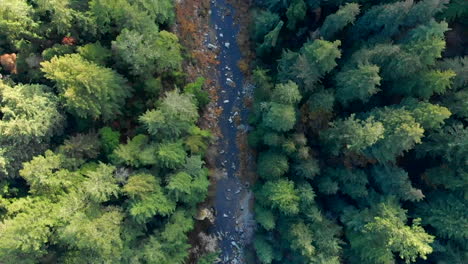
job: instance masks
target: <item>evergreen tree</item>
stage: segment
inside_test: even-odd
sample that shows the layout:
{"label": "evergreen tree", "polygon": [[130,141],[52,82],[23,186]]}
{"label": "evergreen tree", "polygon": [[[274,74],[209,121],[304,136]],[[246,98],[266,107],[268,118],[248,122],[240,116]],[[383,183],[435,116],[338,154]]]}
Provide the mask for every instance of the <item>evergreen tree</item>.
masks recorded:
{"label": "evergreen tree", "polygon": [[126,98],[130,96],[131,89],[127,86],[125,79],[114,71],[97,65],[84,59],[80,56],[76,54],[53,58],[49,61],[41,63],[43,72],[48,79],[54,81],[67,110],[78,117],[109,120],[114,118],[121,112],[121,108]]}
{"label": "evergreen tree", "polygon": [[260,153],[258,161],[257,169],[258,175],[262,178],[271,180],[280,178],[282,176],[288,171],[289,167],[288,160],[286,156],[281,154],[281,153],[271,151],[265,152]]}
{"label": "evergreen tree", "polygon": [[338,48],[342,43],[338,40],[331,42],[319,39],[319,40],[312,41],[307,43],[302,47],[301,52],[295,65],[295,69],[297,72],[297,77],[303,81],[306,87],[313,89],[316,82],[323,76],[337,66],[336,59],[341,58],[341,53]]}
{"label": "evergreen tree", "polygon": [[42,85],[17,85],[12,87],[0,81],[1,106],[0,111],[2,115],[0,122],[0,130],[1,174],[12,177],[17,176],[17,172],[20,168],[22,162],[27,161],[37,154],[45,150],[52,136],[61,134],[63,129],[65,118],[60,112],[58,99],[51,91],[49,87]]}
{"label": "evergreen tree", "polygon": [[343,105],[347,105],[354,100],[359,100],[365,103],[370,99],[370,97],[379,92],[381,90],[377,87],[380,85],[381,79],[379,75],[379,67],[375,65],[359,65],[357,69],[344,70],[339,72],[336,76],[337,90],[336,97]]}
{"label": "evergreen tree", "polygon": [[338,155],[341,150],[356,152],[361,152],[365,149],[373,145],[380,140],[384,139],[384,135],[386,131],[382,122],[375,121],[373,117],[369,117],[365,120],[356,119],[354,113],[351,116],[344,120],[338,120],[332,123],[331,124],[329,129],[323,131],[320,135],[325,147],[334,155]]}
{"label": "evergreen tree", "polygon": [[393,195],[397,197],[402,200],[419,201],[424,198],[422,191],[413,187],[406,171],[402,169],[395,166],[374,166],[371,173],[373,178],[377,184],[379,189],[386,195]]}
{"label": "evergreen tree", "polygon": [[193,125],[198,118],[198,114],[197,107],[194,102],[191,95],[182,94],[175,90],[176,91],[167,92],[165,97],[158,108],[153,110],[148,111],[139,118],[141,123],[145,126],[150,134],[159,137],[168,138],[177,137],[186,133]]}
{"label": "evergreen tree", "polygon": [[340,6],[339,10],[335,13],[327,16],[320,29],[320,34],[325,40],[330,40],[338,33],[349,24],[352,24],[355,20],[360,11],[360,6],[356,3],[348,3],[343,6]]}
{"label": "evergreen tree", "polygon": [[293,182],[285,179],[278,179],[280,180],[266,182],[262,187],[259,194],[260,199],[272,208],[279,210],[282,213],[286,215],[293,215],[299,213],[299,195],[295,187]]}
{"label": "evergreen tree", "polygon": [[411,226],[406,225],[407,220],[406,211],[399,207],[398,203],[391,199],[385,201],[375,204],[369,209],[365,209],[360,211],[353,209],[345,210],[342,220],[345,224],[347,228],[347,238],[349,239],[352,252],[356,254],[362,263],[391,263],[395,261],[394,253],[397,253],[406,263],[415,262],[418,257],[425,259],[433,251],[429,244],[433,242],[434,237],[426,233],[420,225],[421,219],[414,219]]}
{"label": "evergreen tree", "polygon": [[306,3],[302,0],[293,0],[289,6],[286,12],[286,13],[288,20],[287,24],[287,28],[291,30],[294,30],[299,22],[303,21],[306,15],[307,8],[306,7]]}
{"label": "evergreen tree", "polygon": [[130,66],[132,74],[138,76],[147,76],[156,73],[162,74],[161,73],[173,71],[180,69],[182,60],[181,53],[181,48],[177,37],[173,34],[166,31],[147,33],[141,33],[135,30],[131,31],[131,30],[124,29],[112,44],[113,49],[117,55],[125,64]]}
{"label": "evergreen tree", "polygon": [[5,45],[17,45],[20,40],[24,38],[28,39],[39,38],[35,31],[36,31],[39,25],[32,17],[33,13],[32,7],[24,0],[0,0],[0,44]]}
{"label": "evergreen tree", "polygon": [[168,196],[164,192],[163,188],[160,186],[160,182],[153,175],[146,173],[140,173],[131,176],[126,184],[123,188],[123,192],[130,197],[128,205],[128,210],[131,217],[138,223],[145,223],[151,220],[156,215],[168,216],[173,213],[176,207],[175,201],[170,200]]}

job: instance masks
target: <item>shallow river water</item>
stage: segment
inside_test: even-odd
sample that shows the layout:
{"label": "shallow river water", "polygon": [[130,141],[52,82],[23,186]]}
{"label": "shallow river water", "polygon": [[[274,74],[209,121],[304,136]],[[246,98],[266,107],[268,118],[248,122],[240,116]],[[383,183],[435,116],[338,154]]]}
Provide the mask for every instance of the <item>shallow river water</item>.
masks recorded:
{"label": "shallow river water", "polygon": [[251,205],[252,194],[247,183],[242,180],[239,174],[240,160],[240,149],[237,143],[238,134],[245,132],[248,127],[246,123],[248,111],[244,104],[244,99],[250,96],[251,90],[248,85],[244,83],[243,75],[237,65],[241,57],[241,52],[236,40],[239,28],[235,22],[233,16],[235,9],[224,0],[211,0],[211,25],[216,35],[211,37],[207,45],[211,48],[219,51],[218,59],[219,63],[218,68],[220,88],[218,105],[222,107],[223,111],[219,118],[218,123],[222,136],[219,142],[217,161],[216,167],[222,172],[223,177],[217,181],[214,202],[214,206],[216,214],[215,223],[209,233],[218,236],[218,243],[221,251],[219,263],[241,264],[246,263],[243,256],[245,246],[252,236],[253,222],[250,205]]}

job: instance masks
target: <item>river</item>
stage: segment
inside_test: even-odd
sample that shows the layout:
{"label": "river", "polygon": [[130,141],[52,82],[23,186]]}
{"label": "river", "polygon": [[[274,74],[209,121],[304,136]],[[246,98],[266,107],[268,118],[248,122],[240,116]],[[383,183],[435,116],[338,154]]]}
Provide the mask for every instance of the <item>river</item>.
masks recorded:
{"label": "river", "polygon": [[216,35],[211,38],[209,45],[215,45],[219,53],[217,58],[219,62],[218,70],[220,89],[218,93],[219,97],[218,104],[223,110],[218,119],[218,124],[222,137],[218,143],[218,154],[216,162],[216,167],[223,172],[223,177],[216,182],[216,190],[213,204],[216,214],[215,222],[209,233],[218,236],[218,245],[221,251],[219,264],[241,264],[246,263],[244,257],[244,250],[252,236],[254,224],[251,211],[252,201],[252,194],[247,183],[240,174],[240,151],[246,151],[238,145],[239,134],[247,131],[248,127],[246,123],[248,111],[244,104],[246,98],[251,97],[251,86],[246,84],[242,73],[237,65],[242,56],[236,38],[239,33],[239,27],[235,22],[233,14],[236,10],[224,0],[211,0],[211,26]]}

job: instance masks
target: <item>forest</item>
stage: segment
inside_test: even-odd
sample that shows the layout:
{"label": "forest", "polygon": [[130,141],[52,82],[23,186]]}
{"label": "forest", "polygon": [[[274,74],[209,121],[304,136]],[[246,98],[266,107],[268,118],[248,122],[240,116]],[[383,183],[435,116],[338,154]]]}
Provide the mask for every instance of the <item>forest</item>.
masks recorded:
{"label": "forest", "polygon": [[[413,263],[468,264],[468,0],[245,0],[249,10],[250,24],[242,24],[238,44],[249,50],[249,59],[242,62],[244,75],[255,87],[249,114],[248,145],[256,160],[256,182],[253,186],[256,229],[250,247],[256,255],[248,261],[234,264],[380,264]],[[210,151],[221,138],[203,124],[203,115],[218,102],[207,88],[213,76],[188,77],[187,64],[206,67],[183,42],[181,38],[203,38],[179,33],[202,34],[186,17],[178,18],[177,5],[192,11],[186,0],[0,0],[0,264],[64,263],[69,264],[108,263],[191,264],[235,263],[216,258],[220,250],[202,250],[200,256],[193,258],[193,230],[201,230],[200,204],[209,204],[216,185],[213,175],[216,170],[208,163]],[[199,0],[197,8],[204,8],[209,1]],[[178,21],[184,19],[184,29],[178,30]]]}
{"label": "forest", "polygon": [[196,125],[200,111],[208,101],[206,92],[202,91],[203,80],[187,84],[181,65],[186,58],[177,36],[170,31],[175,21],[174,2],[169,0],[0,0],[0,52],[1,56],[0,105],[0,263],[182,263],[188,256],[189,245],[187,234],[193,227],[197,204],[205,199],[209,182],[203,156],[212,134]]}
{"label": "forest", "polygon": [[255,214],[259,226],[254,244],[260,263],[354,263],[358,264],[423,263],[468,263],[468,78],[467,36],[468,22],[468,2],[439,0],[373,1],[321,0],[258,0],[256,4],[252,33],[257,59],[252,75],[256,84],[255,100],[250,121],[257,128],[250,135],[250,143],[258,152]]}

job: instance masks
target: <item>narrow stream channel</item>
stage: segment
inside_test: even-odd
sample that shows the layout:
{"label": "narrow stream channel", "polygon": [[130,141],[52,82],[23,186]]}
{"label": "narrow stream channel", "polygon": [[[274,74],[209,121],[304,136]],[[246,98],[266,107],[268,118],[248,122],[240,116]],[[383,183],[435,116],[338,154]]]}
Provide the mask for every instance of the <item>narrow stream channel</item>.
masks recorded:
{"label": "narrow stream channel", "polygon": [[218,59],[220,63],[218,67],[220,88],[218,105],[222,107],[223,111],[219,118],[218,123],[222,136],[219,143],[217,163],[217,168],[223,172],[223,178],[217,181],[216,194],[214,200],[214,206],[216,213],[215,223],[210,232],[218,237],[218,244],[221,251],[219,263],[240,264],[246,263],[244,257],[244,249],[251,236],[253,228],[253,222],[250,205],[252,194],[247,183],[242,180],[239,174],[240,160],[240,149],[237,143],[238,134],[245,131],[248,112],[243,100],[249,96],[248,85],[245,85],[243,75],[237,64],[241,57],[241,52],[236,39],[240,29],[234,20],[235,9],[224,0],[211,0],[211,25],[217,36],[210,42],[215,43],[219,52]]}

